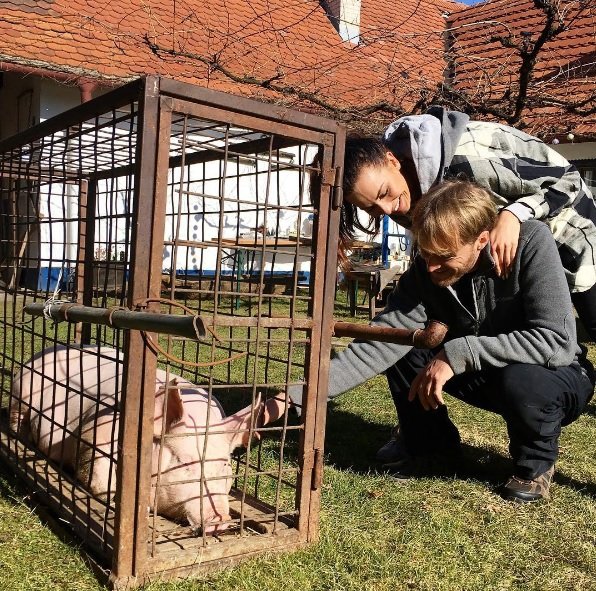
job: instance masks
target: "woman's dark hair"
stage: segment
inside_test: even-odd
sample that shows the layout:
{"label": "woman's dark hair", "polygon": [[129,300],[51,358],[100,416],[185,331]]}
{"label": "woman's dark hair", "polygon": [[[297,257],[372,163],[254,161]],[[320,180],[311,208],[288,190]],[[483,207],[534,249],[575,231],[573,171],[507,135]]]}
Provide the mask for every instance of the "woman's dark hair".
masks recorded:
{"label": "woman's dark hair", "polygon": [[386,154],[388,150],[380,138],[351,134],[346,137],[343,176],[343,190],[344,198],[340,220],[340,252],[344,251],[355,238],[355,231],[359,230],[369,235],[376,235],[380,228],[380,220],[371,217],[367,226],[361,223],[356,206],[346,200],[345,196],[350,195],[353,191],[363,166],[383,166],[387,161]]}
{"label": "woman's dark hair", "polygon": [[349,134],[346,139],[345,148],[343,179],[343,190],[344,194],[348,194],[352,193],[361,170],[363,166],[381,166],[386,163],[386,154],[388,149],[380,138],[367,136],[355,135]]}
{"label": "woman's dark hair", "polygon": [[[340,266],[345,269],[349,268],[349,263],[346,252],[355,239],[357,230],[372,236],[378,234],[380,229],[380,219],[371,217],[366,225],[361,222],[358,213],[358,208],[345,198],[352,193],[361,171],[364,166],[383,166],[387,161],[387,153],[389,149],[379,137],[364,136],[357,134],[350,134],[346,137],[343,177],[343,193],[344,197],[340,217],[339,235],[340,239],[339,250],[339,258]],[[421,195],[415,169],[413,162],[395,154],[401,165],[403,173],[412,195],[415,200]],[[311,175],[311,191],[314,195],[319,188],[320,180],[317,175]],[[318,154],[311,165],[318,168],[319,160]],[[405,219],[403,225],[407,225]]]}

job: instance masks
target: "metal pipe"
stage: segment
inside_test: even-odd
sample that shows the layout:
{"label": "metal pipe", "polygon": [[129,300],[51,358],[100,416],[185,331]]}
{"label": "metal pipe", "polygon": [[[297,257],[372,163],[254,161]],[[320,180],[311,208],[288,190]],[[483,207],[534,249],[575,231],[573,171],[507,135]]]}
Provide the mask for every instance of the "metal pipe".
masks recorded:
{"label": "metal pipe", "polygon": [[363,340],[369,340],[413,346],[419,348],[431,349],[440,345],[444,338],[448,330],[447,326],[439,321],[431,320],[425,328],[412,330],[408,329],[393,328],[352,323],[342,322],[336,322],[333,329],[334,335],[340,337],[346,336]]}
{"label": "metal pipe", "polygon": [[195,339],[206,336],[207,332],[203,321],[199,316],[177,315],[91,307],[74,304],[54,304],[47,306],[42,303],[31,303],[24,307],[25,313],[35,316],[44,316],[44,308],[49,317],[56,321],[81,322],[105,325],[117,328],[141,330]]}
{"label": "metal pipe", "polygon": [[[309,319],[297,319],[265,316],[259,317],[254,316],[247,317],[220,315],[185,316],[161,314],[162,317],[175,318],[177,322],[175,332],[164,330],[154,331],[183,337],[196,338],[196,333],[188,334],[194,318],[196,318],[201,331],[207,326],[211,328],[228,327],[246,327],[281,328],[301,330],[312,330],[313,322]],[[112,324],[118,328],[131,328],[141,330],[151,331],[151,329],[137,326],[116,326],[115,321],[124,318],[134,319],[139,314],[145,314],[153,321],[158,314],[123,310],[76,305],[69,303],[63,304],[52,304],[49,309],[52,319],[58,321],[84,322],[106,324],[105,320],[112,313]],[[45,304],[33,303],[25,306],[24,311],[30,315],[39,316],[43,315]],[[136,315],[127,317],[121,314],[127,313]],[[183,335],[177,331],[182,326]],[[83,311],[83,315],[78,313]]]}
{"label": "metal pipe", "polygon": [[[279,318],[271,318],[212,316],[208,317],[135,311],[93,307],[67,303],[46,305],[42,303],[31,303],[24,306],[24,312],[34,316],[41,316],[45,313],[54,321],[80,322],[105,325],[117,328],[140,330],[194,339],[206,337],[207,333],[206,325],[215,328],[223,326],[262,326],[271,328],[288,327],[292,324],[295,329],[312,329],[312,321],[308,321],[288,323],[287,319]],[[414,346],[418,348],[433,349],[441,344],[449,328],[441,322],[431,320],[425,328],[413,330],[375,326],[344,322],[334,322],[333,327],[333,335],[339,337],[347,337]]]}
{"label": "metal pipe", "polygon": [[78,85],[80,93],[81,99],[81,103],[87,102],[93,98],[93,94],[99,87],[98,81],[82,78],[78,80]]}

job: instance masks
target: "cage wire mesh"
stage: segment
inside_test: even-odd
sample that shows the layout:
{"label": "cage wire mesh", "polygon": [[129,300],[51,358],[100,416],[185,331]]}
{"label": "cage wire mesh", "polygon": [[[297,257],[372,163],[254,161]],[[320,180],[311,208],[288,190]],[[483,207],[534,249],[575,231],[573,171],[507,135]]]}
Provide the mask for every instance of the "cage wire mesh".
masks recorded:
{"label": "cage wire mesh", "polygon": [[[176,96],[187,99],[160,113],[161,125],[154,152],[143,151],[143,136],[157,119],[145,83],[106,95],[1,144],[0,205],[4,214],[0,226],[3,327],[0,452],[60,518],[76,532],[116,581],[123,577],[209,564],[270,547],[298,545],[313,537],[311,504],[314,441],[320,441],[323,421],[315,434],[316,390],[320,359],[328,356],[320,325],[328,299],[321,270],[334,263],[325,243],[334,216],[312,196],[310,177],[336,156],[338,126],[305,131],[285,112],[283,122],[249,125],[261,121],[262,105],[247,117],[201,115],[192,87],[176,85]],[[123,329],[114,320],[120,311],[132,310],[193,319],[194,336]],[[311,391],[311,411],[299,419],[290,414],[286,397],[280,421],[263,425],[263,402],[294,385]],[[131,498],[140,523],[133,534],[127,533],[124,506]],[[128,457],[133,442],[139,488],[130,486],[130,470],[118,464]],[[100,311],[98,320],[74,322],[75,304]],[[155,163],[155,196],[142,189],[147,161]],[[126,534],[135,546],[126,556],[119,549]],[[150,227],[143,227],[143,214],[154,206]],[[143,299],[138,284],[152,276]],[[53,309],[60,309],[64,322],[54,322]],[[161,272],[154,278],[144,264]],[[147,354],[158,361],[146,365]],[[212,99],[221,108],[221,95]]]}
{"label": "cage wire mesh", "polygon": [[[27,134],[2,153],[0,198],[3,211],[1,254],[1,276],[3,291],[2,365],[3,377],[0,403],[3,413],[2,454],[18,464],[30,485],[44,496],[63,522],[69,525],[100,554],[109,555],[113,549],[114,483],[110,482],[111,493],[103,495],[88,494],[90,472],[81,463],[108,463],[107,472],[113,478],[117,456],[117,422],[111,421],[109,444],[95,447],[92,433],[103,416],[115,416],[120,408],[122,356],[113,362],[102,347],[122,347],[122,332],[107,327],[54,322],[43,317],[35,319],[23,313],[30,303],[52,301],[78,302],[102,307],[125,304],[126,283],[122,277],[117,290],[109,282],[116,269],[111,251],[119,244],[115,236],[121,236],[123,249],[129,256],[122,263],[124,271],[130,263],[129,240],[121,227],[131,228],[134,149],[137,139],[138,101],[132,101],[83,120],[75,120],[38,136]],[[68,352],[73,344],[94,343],[98,348],[93,363],[83,367],[84,356]],[[106,384],[102,372],[114,363],[118,369],[111,384]],[[97,190],[97,210],[88,210],[89,186]],[[113,178],[110,173],[123,168],[131,169],[127,176]],[[86,411],[86,433],[82,422],[74,417]],[[95,239],[84,242],[91,226],[95,231]],[[93,281],[83,296],[85,276]],[[99,176],[91,184],[89,174]]]}

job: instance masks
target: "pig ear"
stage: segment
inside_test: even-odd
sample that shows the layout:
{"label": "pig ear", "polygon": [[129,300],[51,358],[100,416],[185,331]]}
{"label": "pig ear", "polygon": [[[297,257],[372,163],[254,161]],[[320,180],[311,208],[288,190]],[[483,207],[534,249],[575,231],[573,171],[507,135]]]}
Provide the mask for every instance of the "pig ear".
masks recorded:
{"label": "pig ear", "polygon": [[166,432],[169,431],[172,425],[182,420],[184,413],[184,408],[179,386],[176,378],[174,378],[162,389],[156,395],[156,421],[154,427],[154,435],[159,437],[161,434],[161,421],[157,419],[163,417],[164,406],[167,398],[166,418]]}
{"label": "pig ear", "polygon": [[[224,419],[222,425],[229,438],[231,451],[238,447],[248,445],[251,423],[255,428],[259,426],[259,420],[263,412],[263,404],[261,401],[261,394],[259,393],[254,401],[254,405],[250,405],[234,414]],[[257,437],[259,433],[254,433]]]}

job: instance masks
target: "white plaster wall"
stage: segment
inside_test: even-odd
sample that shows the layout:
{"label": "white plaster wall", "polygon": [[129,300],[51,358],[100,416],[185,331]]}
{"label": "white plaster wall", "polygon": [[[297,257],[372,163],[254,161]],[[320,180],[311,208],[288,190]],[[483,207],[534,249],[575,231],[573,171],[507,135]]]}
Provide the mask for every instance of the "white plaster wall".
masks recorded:
{"label": "white plaster wall", "polygon": [[[262,173],[267,171],[267,162],[252,163],[247,161],[238,166],[232,160],[227,163],[224,196],[229,199],[240,199],[242,203],[227,201],[224,206],[222,234],[223,239],[234,239],[245,236],[249,239],[254,239],[256,228],[261,225],[281,237],[297,232],[299,228],[303,228],[307,216],[314,211],[311,205],[303,203],[302,217],[298,220],[298,212],[294,209],[299,203],[300,173],[298,169],[286,169],[271,173],[269,180],[267,174],[257,174],[257,168]],[[209,162],[204,169],[201,165],[193,165],[185,174],[185,190],[189,192],[181,202],[180,218],[177,205],[180,169],[171,170],[166,223],[165,240],[173,240],[177,234],[178,239],[194,241],[216,241],[219,235],[220,203],[219,199],[221,170],[218,162]],[[163,252],[163,270],[169,270],[212,271],[216,268],[218,256],[217,248],[197,248],[181,246],[174,251],[169,245]],[[253,270],[259,270],[262,264],[266,270],[288,272],[296,265],[299,270],[308,271],[310,258],[305,255],[293,256],[276,255],[273,270],[271,258],[257,259]],[[224,272],[232,272],[234,267],[234,248],[225,249],[222,265]],[[301,161],[310,162],[316,153],[314,146],[302,153]],[[283,151],[298,160],[298,149],[289,147]],[[305,184],[303,199],[308,199],[308,175],[303,180]],[[269,210],[263,206],[266,193],[272,206]],[[236,182],[236,174],[241,175],[240,183]]]}
{"label": "white plaster wall", "polygon": [[327,7],[333,22],[343,40],[355,44],[359,43],[361,0],[327,0]]}
{"label": "white plaster wall", "polygon": [[[80,104],[80,93],[77,87],[69,86],[37,76],[5,72],[3,78],[3,84],[0,90],[0,138],[4,139],[73,107]],[[67,258],[74,259],[76,254],[76,223],[58,223],[52,224],[41,224],[37,240],[30,240],[28,248],[29,261],[35,261],[39,255],[42,261],[41,267],[55,266],[55,262]],[[78,197],[78,188],[71,185],[66,186],[61,183],[53,183],[42,187],[39,208],[41,219],[60,219],[73,216],[76,209]],[[24,117],[25,108],[29,115]]]}
{"label": "white plaster wall", "polygon": [[[19,122],[19,96],[23,96],[28,91],[32,91],[31,111],[32,115],[30,124],[34,125],[80,104],[80,92],[78,87],[66,85],[49,79],[44,79],[38,76],[4,72],[3,77],[3,84],[0,90],[0,140],[17,134]],[[24,120],[21,116],[21,127],[23,127]]]}
{"label": "white plaster wall", "polygon": [[[44,121],[61,113],[79,105],[81,101],[80,91],[77,86],[66,85],[49,79],[40,79],[39,121]],[[74,222],[62,224],[53,224],[51,231],[53,244],[48,248],[51,260],[60,260],[60,256],[75,261],[77,255],[78,225]],[[56,184],[51,188],[50,209],[55,208],[54,216],[58,219],[62,217],[71,218],[76,218],[78,210],[78,200],[79,192],[77,186]],[[62,211],[63,207],[67,211]],[[46,231],[50,231],[49,226]]]}

